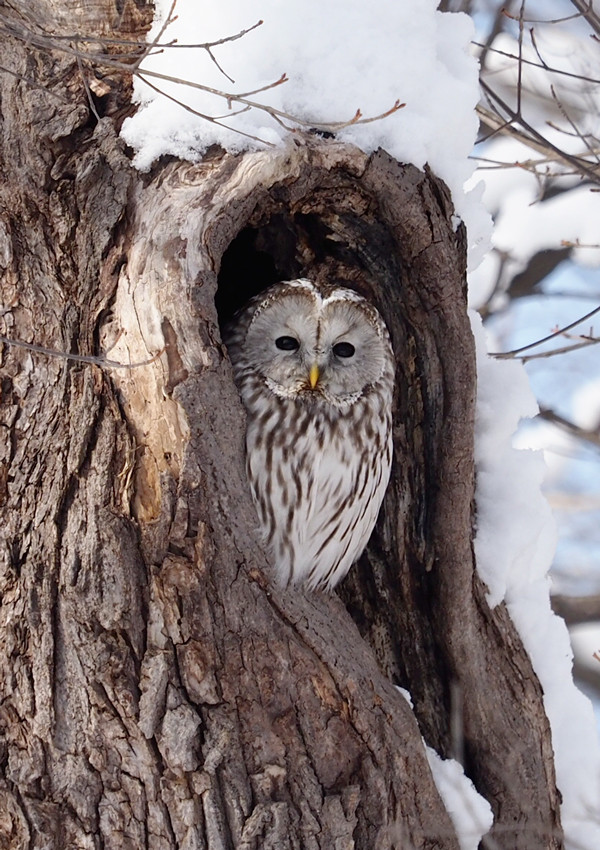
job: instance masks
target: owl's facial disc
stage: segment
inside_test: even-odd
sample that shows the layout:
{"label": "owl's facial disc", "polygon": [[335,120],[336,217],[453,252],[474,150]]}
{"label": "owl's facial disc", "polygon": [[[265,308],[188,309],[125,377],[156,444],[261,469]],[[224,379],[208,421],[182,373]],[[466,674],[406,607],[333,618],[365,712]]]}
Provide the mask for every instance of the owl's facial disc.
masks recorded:
{"label": "owl's facial disc", "polygon": [[355,300],[324,299],[309,292],[299,290],[270,303],[255,316],[247,332],[246,351],[269,387],[276,395],[286,398],[300,398],[317,403],[324,401],[338,405],[346,405],[357,400],[369,385],[374,383],[381,377],[385,363],[386,347],[379,328],[368,308]]}

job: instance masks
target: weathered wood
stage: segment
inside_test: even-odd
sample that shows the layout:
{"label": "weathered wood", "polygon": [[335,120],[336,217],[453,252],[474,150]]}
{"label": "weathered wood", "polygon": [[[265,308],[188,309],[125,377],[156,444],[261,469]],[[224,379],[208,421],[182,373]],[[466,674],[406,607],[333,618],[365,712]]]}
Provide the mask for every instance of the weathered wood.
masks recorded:
{"label": "weathered wood", "polygon": [[[73,58],[13,37],[3,59],[18,76],[3,74],[0,208],[2,334],[64,351],[108,354],[123,363],[157,359],[142,367],[106,370],[4,346],[2,353],[0,595],[0,847],[61,848],[448,848],[459,846],[425,760],[421,735],[445,755],[453,752],[451,692],[464,694],[465,767],[497,812],[496,842],[506,848],[561,847],[550,738],[537,681],[505,609],[489,610],[474,571],[472,551],[474,353],[464,304],[464,233],[454,232],[447,190],[432,175],[330,140],[298,135],[284,150],[233,156],[215,151],[200,164],[162,163],[147,177],[134,173],[116,131],[129,106],[127,87],[112,86],[99,124],[91,117],[84,85]],[[252,294],[277,279],[301,275],[343,279],[376,301],[391,328],[398,364],[394,475],[371,546],[341,592],[358,630],[339,598],[272,587],[243,470],[243,413],[218,327]],[[42,0],[13,5],[12,20],[46,31],[72,31],[74,19],[87,33],[140,33],[147,24],[143,6],[70,3],[73,19]],[[415,717],[393,683],[407,687],[415,703]]]}

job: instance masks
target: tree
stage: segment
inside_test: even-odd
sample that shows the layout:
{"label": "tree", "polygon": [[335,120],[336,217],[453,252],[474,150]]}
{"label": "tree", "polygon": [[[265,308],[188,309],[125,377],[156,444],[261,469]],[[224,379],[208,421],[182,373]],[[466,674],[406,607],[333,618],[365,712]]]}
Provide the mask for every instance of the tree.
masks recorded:
{"label": "tree", "polygon": [[[212,149],[198,166],[162,160],[147,177],[134,171],[117,131],[132,105],[121,70],[96,71],[74,48],[73,21],[91,54],[108,53],[134,64],[150,18],[148,6],[75,3],[63,14],[45,0],[3,6],[2,160],[3,338],[31,346],[5,344],[2,363],[3,515],[0,627],[2,756],[0,833],[3,846],[113,848],[458,847],[457,840],[428,768],[421,736],[443,756],[456,755],[496,813],[491,847],[559,848],[562,842],[550,736],[538,681],[504,605],[490,610],[473,562],[473,418],[476,361],[465,309],[465,229],[454,230],[449,192],[435,175],[327,138],[299,132],[287,148],[236,156]],[[243,472],[243,415],[218,327],[251,295],[274,280],[302,275],[348,280],[376,302],[390,327],[398,362],[394,473],[373,540],[337,597],[273,587]],[[393,685],[409,688],[415,713]]]}

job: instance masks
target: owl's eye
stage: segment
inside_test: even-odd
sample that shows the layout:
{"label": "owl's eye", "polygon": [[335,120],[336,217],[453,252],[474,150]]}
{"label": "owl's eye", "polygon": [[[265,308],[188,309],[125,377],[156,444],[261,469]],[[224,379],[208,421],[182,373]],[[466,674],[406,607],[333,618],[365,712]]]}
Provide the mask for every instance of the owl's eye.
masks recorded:
{"label": "owl's eye", "polygon": [[278,349],[286,351],[294,351],[298,349],[300,345],[298,339],[288,336],[281,336],[275,340],[275,344]]}
{"label": "owl's eye", "polygon": [[336,356],[344,358],[349,358],[353,356],[355,352],[355,347],[351,343],[347,342],[339,342],[333,346],[333,351]]}

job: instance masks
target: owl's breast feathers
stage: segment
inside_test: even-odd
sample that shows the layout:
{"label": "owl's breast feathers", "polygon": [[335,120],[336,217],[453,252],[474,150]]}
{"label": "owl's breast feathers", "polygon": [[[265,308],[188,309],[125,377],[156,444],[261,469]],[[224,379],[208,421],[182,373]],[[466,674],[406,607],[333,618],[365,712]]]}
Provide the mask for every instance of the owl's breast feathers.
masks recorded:
{"label": "owl's breast feathers", "polygon": [[376,419],[386,425],[383,429],[373,429],[367,422],[384,400],[375,401],[366,394],[344,412],[331,408],[316,394],[304,393],[295,399],[275,399],[269,410],[249,416],[247,435],[248,475],[264,533],[280,578],[285,583],[304,582],[310,587],[333,587],[346,573],[368,542],[388,482],[391,462],[391,432],[390,409],[377,411]]}

